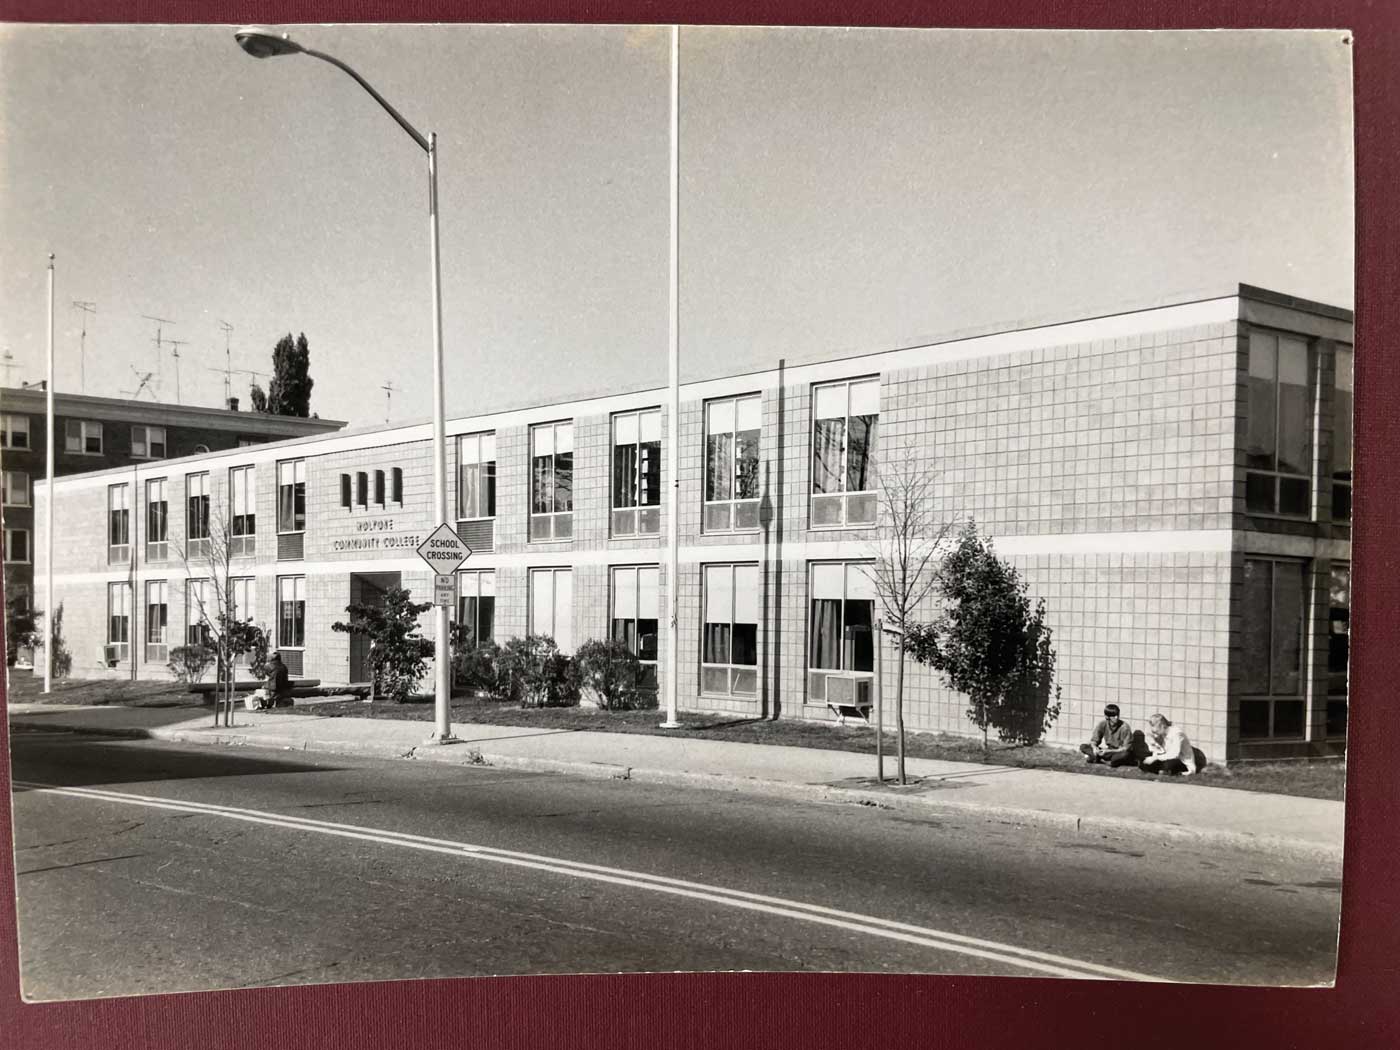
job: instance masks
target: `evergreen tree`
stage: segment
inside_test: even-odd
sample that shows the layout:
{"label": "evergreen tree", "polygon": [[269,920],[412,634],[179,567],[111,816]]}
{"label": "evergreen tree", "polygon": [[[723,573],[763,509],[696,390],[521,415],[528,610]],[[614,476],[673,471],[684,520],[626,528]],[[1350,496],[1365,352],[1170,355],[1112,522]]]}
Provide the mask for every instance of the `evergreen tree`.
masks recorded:
{"label": "evergreen tree", "polygon": [[309,374],[309,345],[304,333],[299,334],[294,342],[290,332],[278,341],[273,353],[273,374],[267,394],[267,412],[271,414],[307,418],[310,414],[310,396],[314,383]]}

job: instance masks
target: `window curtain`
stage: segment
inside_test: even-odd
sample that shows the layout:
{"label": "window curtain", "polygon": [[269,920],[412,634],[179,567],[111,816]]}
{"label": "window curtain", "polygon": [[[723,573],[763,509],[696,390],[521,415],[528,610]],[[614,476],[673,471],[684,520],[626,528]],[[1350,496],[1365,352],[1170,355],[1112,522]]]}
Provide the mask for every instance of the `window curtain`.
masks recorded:
{"label": "window curtain", "polygon": [[840,669],[841,665],[840,636],[841,626],[841,601],[837,599],[819,598],[812,600],[811,668]]}

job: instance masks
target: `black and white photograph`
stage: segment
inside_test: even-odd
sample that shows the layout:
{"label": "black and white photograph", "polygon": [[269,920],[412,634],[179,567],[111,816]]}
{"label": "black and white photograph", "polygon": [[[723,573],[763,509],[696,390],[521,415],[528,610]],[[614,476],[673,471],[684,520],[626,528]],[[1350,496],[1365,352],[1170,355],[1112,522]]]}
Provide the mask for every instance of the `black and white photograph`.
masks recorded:
{"label": "black and white photograph", "polygon": [[1341,920],[1352,580],[1355,216],[1352,34],[1339,29],[1093,31],[604,25],[53,25],[0,23],[0,394],[8,763],[20,990],[27,1003],[355,982],[538,975],[801,971],[1331,988]]}

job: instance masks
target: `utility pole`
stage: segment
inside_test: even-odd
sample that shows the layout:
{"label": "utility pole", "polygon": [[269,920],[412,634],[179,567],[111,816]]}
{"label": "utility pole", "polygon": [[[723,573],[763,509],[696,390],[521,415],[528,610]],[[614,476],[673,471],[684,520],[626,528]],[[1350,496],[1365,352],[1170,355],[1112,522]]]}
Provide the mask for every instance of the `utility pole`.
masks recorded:
{"label": "utility pole", "polygon": [[55,467],[54,354],[54,253],[48,255],[48,308],[46,406],[46,492],[47,502],[45,518],[46,576],[44,651],[44,680],[43,693],[51,693],[54,658],[54,533],[55,503],[54,480]]}
{"label": "utility pole", "polygon": [[188,341],[180,340],[168,339],[164,341],[172,347],[172,356],[174,360],[176,391],[176,403],[181,404],[179,366],[180,356],[179,347],[183,345],[188,345]]}
{"label": "utility pole", "polygon": [[79,310],[83,315],[80,336],[80,393],[85,393],[85,343],[87,318],[88,314],[95,315],[97,305],[93,302],[76,300],[71,302],[73,308]]}

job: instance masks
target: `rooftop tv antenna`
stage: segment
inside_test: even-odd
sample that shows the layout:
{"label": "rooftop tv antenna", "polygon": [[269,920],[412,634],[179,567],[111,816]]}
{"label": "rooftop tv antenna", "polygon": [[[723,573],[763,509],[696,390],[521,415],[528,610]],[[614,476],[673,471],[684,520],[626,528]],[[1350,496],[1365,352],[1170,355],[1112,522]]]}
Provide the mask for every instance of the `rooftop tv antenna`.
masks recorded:
{"label": "rooftop tv antenna", "polygon": [[381,386],[386,395],[386,405],[385,424],[390,423],[392,393],[396,390],[401,389],[395,387],[391,379]]}
{"label": "rooftop tv antenna", "polygon": [[152,315],[140,315],[145,319],[154,321],[157,325],[154,341],[156,345],[157,355],[156,369],[154,373],[158,378],[163,362],[162,349],[163,345],[162,336],[162,326],[176,324],[173,320],[156,317]]}
{"label": "rooftop tv antenna", "polygon": [[83,315],[80,336],[80,393],[85,391],[85,349],[86,327],[88,315],[95,315],[97,306],[94,302],[74,300],[71,304],[73,308],[81,311]]}
{"label": "rooftop tv antenna", "polygon": [[14,362],[14,356],[7,346],[1,356],[0,354],[0,368],[3,368],[5,373],[4,384],[6,386],[10,385],[10,379],[11,373],[16,366]]}
{"label": "rooftop tv antenna", "polygon": [[180,356],[179,347],[183,345],[188,345],[188,341],[182,340],[166,339],[164,342],[172,347],[172,356],[174,361],[176,392],[176,403],[181,404],[179,366]]}
{"label": "rooftop tv antenna", "polygon": [[224,320],[219,320],[218,325],[225,335],[226,339],[226,363],[224,371],[224,404],[228,404],[232,396],[232,388],[231,377],[232,373],[231,360],[231,336],[234,326]]}
{"label": "rooftop tv antenna", "polygon": [[152,400],[158,400],[150,386],[150,381],[155,373],[148,371],[143,373],[132,366],[132,371],[139,381],[135,389],[130,391],[125,390],[120,392],[134,400],[139,400],[140,395],[144,392],[151,395]]}

